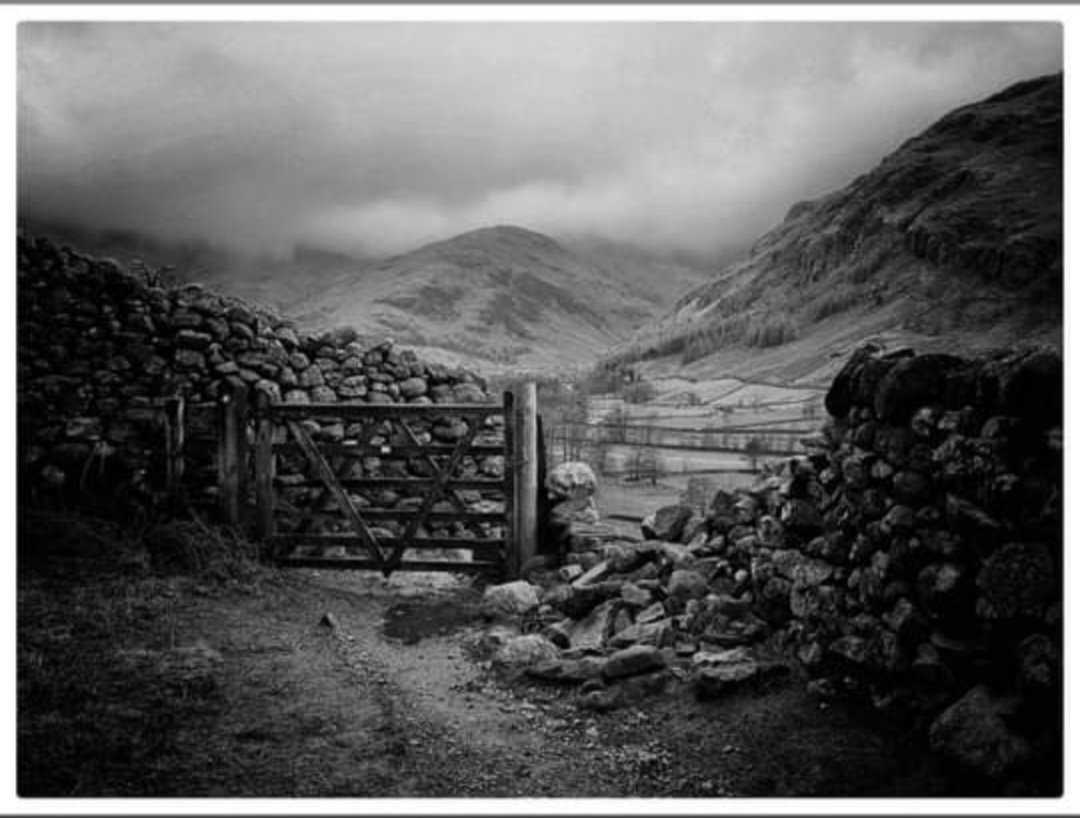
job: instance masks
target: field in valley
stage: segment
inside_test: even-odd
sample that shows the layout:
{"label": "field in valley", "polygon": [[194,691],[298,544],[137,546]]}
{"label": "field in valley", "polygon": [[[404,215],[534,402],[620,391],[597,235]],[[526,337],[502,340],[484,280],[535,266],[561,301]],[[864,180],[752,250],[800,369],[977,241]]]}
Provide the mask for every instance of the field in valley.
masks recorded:
{"label": "field in valley", "polygon": [[728,377],[693,380],[677,377],[662,377],[648,383],[656,395],[646,402],[632,402],[615,393],[590,396],[585,419],[552,424],[547,436],[548,468],[570,459],[590,461],[599,477],[598,503],[603,514],[642,518],[657,507],[682,500],[692,479],[712,492],[718,489],[730,490],[750,485],[766,460],[805,453],[801,440],[818,432],[825,417],[823,387],[752,382]]}

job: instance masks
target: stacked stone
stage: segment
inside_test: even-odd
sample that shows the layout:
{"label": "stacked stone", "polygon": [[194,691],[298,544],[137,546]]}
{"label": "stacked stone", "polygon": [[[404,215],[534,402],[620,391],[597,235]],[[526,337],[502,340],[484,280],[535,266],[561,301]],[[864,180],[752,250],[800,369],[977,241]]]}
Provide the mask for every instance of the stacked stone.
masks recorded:
{"label": "stacked stone", "polygon": [[610,709],[665,690],[673,680],[689,681],[700,698],[712,698],[769,677],[787,668],[764,643],[769,625],[751,610],[750,574],[723,557],[724,536],[712,536],[704,516],[683,503],[658,510],[641,527],[646,540],[628,536],[597,520],[595,476],[585,463],[563,463],[549,474],[546,484],[552,502],[546,531],[555,544],[542,544],[541,551],[559,555],[558,564],[549,556],[546,568],[526,567],[524,580],[487,590],[492,615],[508,613],[506,599],[515,600],[509,612],[519,616],[524,635],[500,625],[485,636],[496,650],[495,663],[522,668],[530,676],[554,683],[578,685],[581,706],[594,709]]}
{"label": "stacked stone", "polygon": [[850,655],[889,675],[889,696],[903,696],[912,706],[932,713],[978,681],[1005,691],[1031,686],[1025,668],[1035,650],[1044,664],[1058,654],[1061,608],[1061,423],[1063,374],[1058,353],[1045,349],[1001,353],[970,361],[946,355],[885,354],[864,348],[843,368],[825,401],[836,422],[832,431],[836,443],[820,476],[826,492],[821,505],[824,523],[841,551],[848,548],[845,606],[857,616],[877,619],[864,633],[847,633]]}
{"label": "stacked stone", "polygon": [[778,653],[798,661],[811,678],[809,690],[820,695],[861,694],[883,709],[903,714],[927,732],[933,748],[993,778],[1037,766],[1051,754],[1060,728],[1062,561],[1062,371],[1060,355],[1048,348],[1003,352],[974,359],[863,349],[857,352],[837,377],[825,401],[833,419],[809,445],[808,455],[771,464],[754,488],[717,492],[705,514],[685,503],[656,510],[641,525],[645,542],[634,542],[586,522],[568,525],[559,579],[540,595],[535,617],[562,657],[531,669],[534,676],[575,679],[594,664],[578,660],[640,645],[658,649],[671,670],[683,669],[706,697],[754,677]]}
{"label": "stacked stone", "polygon": [[1004,352],[972,360],[863,348],[839,373],[825,401],[832,418],[813,454],[778,464],[752,491],[718,492],[705,523],[722,570],[733,579],[749,573],[753,611],[776,631],[775,642],[792,652],[816,679],[810,687],[820,693],[864,691],[878,706],[902,711],[926,728],[935,747],[991,776],[1022,766],[1056,729],[1061,687],[1062,518],[1061,513],[1062,367],[1058,353],[1045,349]]}
{"label": "stacked stone", "polygon": [[[273,312],[204,290],[201,286],[167,287],[111,261],[85,257],[44,239],[20,235],[18,245],[18,412],[23,486],[32,494],[66,488],[81,491],[94,481],[110,485],[160,487],[163,438],[161,400],[182,395],[189,403],[214,402],[227,387],[238,386],[289,403],[489,403],[483,380],[467,372],[419,361],[413,352],[387,342],[366,346],[352,329],[340,329],[315,336],[305,334]],[[433,430],[445,438],[447,430]]]}

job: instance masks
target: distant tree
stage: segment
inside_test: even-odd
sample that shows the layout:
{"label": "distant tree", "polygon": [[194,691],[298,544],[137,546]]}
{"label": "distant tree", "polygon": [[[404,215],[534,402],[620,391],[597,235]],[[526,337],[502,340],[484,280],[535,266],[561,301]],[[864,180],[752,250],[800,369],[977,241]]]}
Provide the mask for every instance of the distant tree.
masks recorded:
{"label": "distant tree", "polygon": [[718,432],[712,422],[707,424],[702,436],[702,446],[705,448],[716,448],[721,445],[718,438]]}
{"label": "distant tree", "polygon": [[656,398],[658,394],[658,389],[651,383],[642,379],[626,385],[622,391],[622,397],[628,403],[634,404],[645,403]]}
{"label": "distant tree", "polygon": [[756,436],[752,436],[744,445],[744,456],[748,461],[751,467],[754,471],[758,470],[760,456],[766,451],[766,446],[764,441],[760,438]]}
{"label": "distant tree", "polygon": [[608,443],[625,444],[628,438],[629,414],[625,407],[615,407],[603,416],[601,428],[599,430],[601,434],[600,439]]}
{"label": "distant tree", "polygon": [[633,451],[629,460],[629,479],[636,481],[649,480],[654,487],[663,472],[662,462],[658,456],[655,449],[642,447],[637,447]]}

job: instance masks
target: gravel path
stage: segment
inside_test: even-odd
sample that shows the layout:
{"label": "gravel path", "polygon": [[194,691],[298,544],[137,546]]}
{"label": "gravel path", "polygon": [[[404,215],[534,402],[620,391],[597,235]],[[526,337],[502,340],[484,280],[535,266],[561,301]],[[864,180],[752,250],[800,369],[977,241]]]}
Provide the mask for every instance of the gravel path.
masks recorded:
{"label": "gravel path", "polygon": [[788,678],[719,702],[699,703],[674,679],[666,692],[613,712],[599,713],[578,708],[573,690],[498,679],[468,648],[484,623],[475,615],[477,592],[448,578],[430,575],[379,578],[341,572],[293,571],[253,595],[232,594],[190,599],[176,610],[177,636],[182,641],[208,644],[224,658],[219,703],[187,724],[169,757],[160,759],[154,785],[161,795],[438,798],[445,797],[681,797],[933,794],[939,783],[914,754],[904,754],[894,733],[855,714],[807,698],[801,686]]}

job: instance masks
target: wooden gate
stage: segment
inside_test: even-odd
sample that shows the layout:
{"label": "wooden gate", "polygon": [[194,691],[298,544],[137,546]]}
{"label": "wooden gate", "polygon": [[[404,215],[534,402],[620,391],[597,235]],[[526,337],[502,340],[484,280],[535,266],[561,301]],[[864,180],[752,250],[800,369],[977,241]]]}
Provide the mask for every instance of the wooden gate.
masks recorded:
{"label": "wooden gate", "polygon": [[[254,473],[256,534],[278,563],[286,566],[375,569],[388,576],[395,571],[479,572],[512,577],[536,550],[537,477],[535,387],[529,383],[516,394],[507,391],[501,404],[280,404],[262,398],[255,407]],[[236,493],[227,478],[235,472],[223,467],[222,501]]]}

